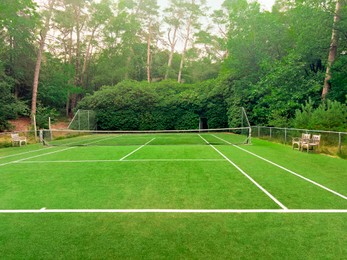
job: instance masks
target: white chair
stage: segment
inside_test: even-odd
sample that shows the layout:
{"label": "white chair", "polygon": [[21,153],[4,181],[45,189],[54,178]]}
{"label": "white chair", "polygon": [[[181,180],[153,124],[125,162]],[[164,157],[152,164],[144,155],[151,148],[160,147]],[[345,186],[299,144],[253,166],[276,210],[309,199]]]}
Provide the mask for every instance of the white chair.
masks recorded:
{"label": "white chair", "polygon": [[12,142],[12,146],[15,146],[17,143],[20,147],[22,144],[22,143],[27,144],[27,140],[26,137],[22,137],[18,135],[20,134],[14,133],[12,135],[11,133]]}
{"label": "white chair", "polygon": [[301,151],[302,151],[306,148],[308,153],[311,148],[313,151],[314,147],[318,147],[320,145],[320,141],[321,135],[313,135],[311,140],[310,138],[308,141],[302,142],[301,147]]}
{"label": "white chair", "polygon": [[301,139],[300,137],[296,137],[292,139],[292,149],[296,149],[301,150],[302,143],[304,142],[308,142],[309,139],[310,141],[311,136],[312,135],[303,133]]}

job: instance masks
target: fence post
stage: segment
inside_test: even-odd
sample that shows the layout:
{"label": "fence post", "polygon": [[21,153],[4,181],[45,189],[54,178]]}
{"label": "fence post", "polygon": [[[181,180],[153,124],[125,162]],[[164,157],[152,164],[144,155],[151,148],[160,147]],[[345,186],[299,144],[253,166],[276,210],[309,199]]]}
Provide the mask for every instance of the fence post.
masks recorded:
{"label": "fence post", "polygon": [[272,127],[270,127],[270,140],[272,137]]}
{"label": "fence post", "polygon": [[285,145],[287,142],[287,128],[285,128]]}
{"label": "fence post", "polygon": [[342,143],[341,132],[339,132],[339,140],[338,149],[338,153],[341,153],[342,151]]}
{"label": "fence post", "polygon": [[78,115],[78,130],[81,130],[81,126],[80,117],[80,110],[77,111]]}
{"label": "fence post", "polygon": [[260,138],[260,126],[258,126],[258,138]]}
{"label": "fence post", "polygon": [[90,129],[90,121],[89,123],[90,118],[89,109],[88,111],[88,127],[87,125],[88,129],[89,131]]}

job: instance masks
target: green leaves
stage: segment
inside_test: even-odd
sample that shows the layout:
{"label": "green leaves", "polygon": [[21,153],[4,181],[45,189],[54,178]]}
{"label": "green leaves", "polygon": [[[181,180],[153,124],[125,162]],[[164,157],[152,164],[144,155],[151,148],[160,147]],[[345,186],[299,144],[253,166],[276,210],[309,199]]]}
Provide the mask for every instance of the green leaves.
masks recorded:
{"label": "green leaves", "polygon": [[334,131],[347,131],[347,105],[336,101],[332,101],[328,100],[322,103],[316,108],[314,108],[312,100],[309,100],[306,104],[302,106],[301,110],[296,110],[294,122],[294,126],[298,128],[313,129],[327,130]]}

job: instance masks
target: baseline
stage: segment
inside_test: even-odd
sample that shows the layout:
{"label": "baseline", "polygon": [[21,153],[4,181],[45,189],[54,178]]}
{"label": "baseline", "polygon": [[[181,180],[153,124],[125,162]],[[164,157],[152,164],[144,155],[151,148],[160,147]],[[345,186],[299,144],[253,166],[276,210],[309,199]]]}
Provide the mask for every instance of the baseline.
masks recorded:
{"label": "baseline", "polygon": [[27,164],[54,163],[85,163],[106,162],[181,162],[179,161],[186,162],[193,161],[200,162],[209,161],[211,162],[216,161],[220,161],[224,162],[226,160],[224,159],[132,159],[130,160],[66,160],[46,161],[27,161],[17,162],[23,164]]}
{"label": "baseline", "polygon": [[226,143],[231,145],[239,149],[256,157],[271,164],[300,178],[317,186],[323,189],[340,197],[346,200],[347,200],[347,196],[346,196],[331,189],[308,178],[301,175],[295,172],[284,167],[269,160],[256,154],[238,146],[231,143],[215,135],[211,135],[225,142]]}
{"label": "baseline", "polygon": [[199,134],[199,137],[202,139],[209,145],[217,152],[226,160],[231,164],[240,172],[245,176],[262,191],[269,197],[279,206],[284,210],[285,210],[289,209],[285,206],[277,199],[270,193],[252,178],[238,166],[228,158],[214,146],[211,144],[204,138]]}
{"label": "baseline", "polygon": [[0,214],[18,214],[33,213],[37,214],[58,213],[203,213],[210,214],[215,213],[230,214],[251,213],[255,214],[264,213],[291,214],[329,214],[333,213],[340,214],[347,214],[347,209],[54,209],[40,208],[42,209],[10,210],[0,210]]}

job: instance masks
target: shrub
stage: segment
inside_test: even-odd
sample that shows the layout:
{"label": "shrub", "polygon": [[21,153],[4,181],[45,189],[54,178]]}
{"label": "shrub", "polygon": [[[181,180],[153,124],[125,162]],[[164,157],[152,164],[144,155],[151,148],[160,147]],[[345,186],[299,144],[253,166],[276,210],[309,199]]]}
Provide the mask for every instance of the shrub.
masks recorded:
{"label": "shrub", "polygon": [[347,106],[337,101],[333,101],[327,100],[326,102],[322,103],[315,109],[313,108],[313,104],[310,99],[305,105],[303,105],[301,110],[297,110],[295,115],[294,124],[295,128],[301,128],[314,129],[336,131],[347,131]]}

